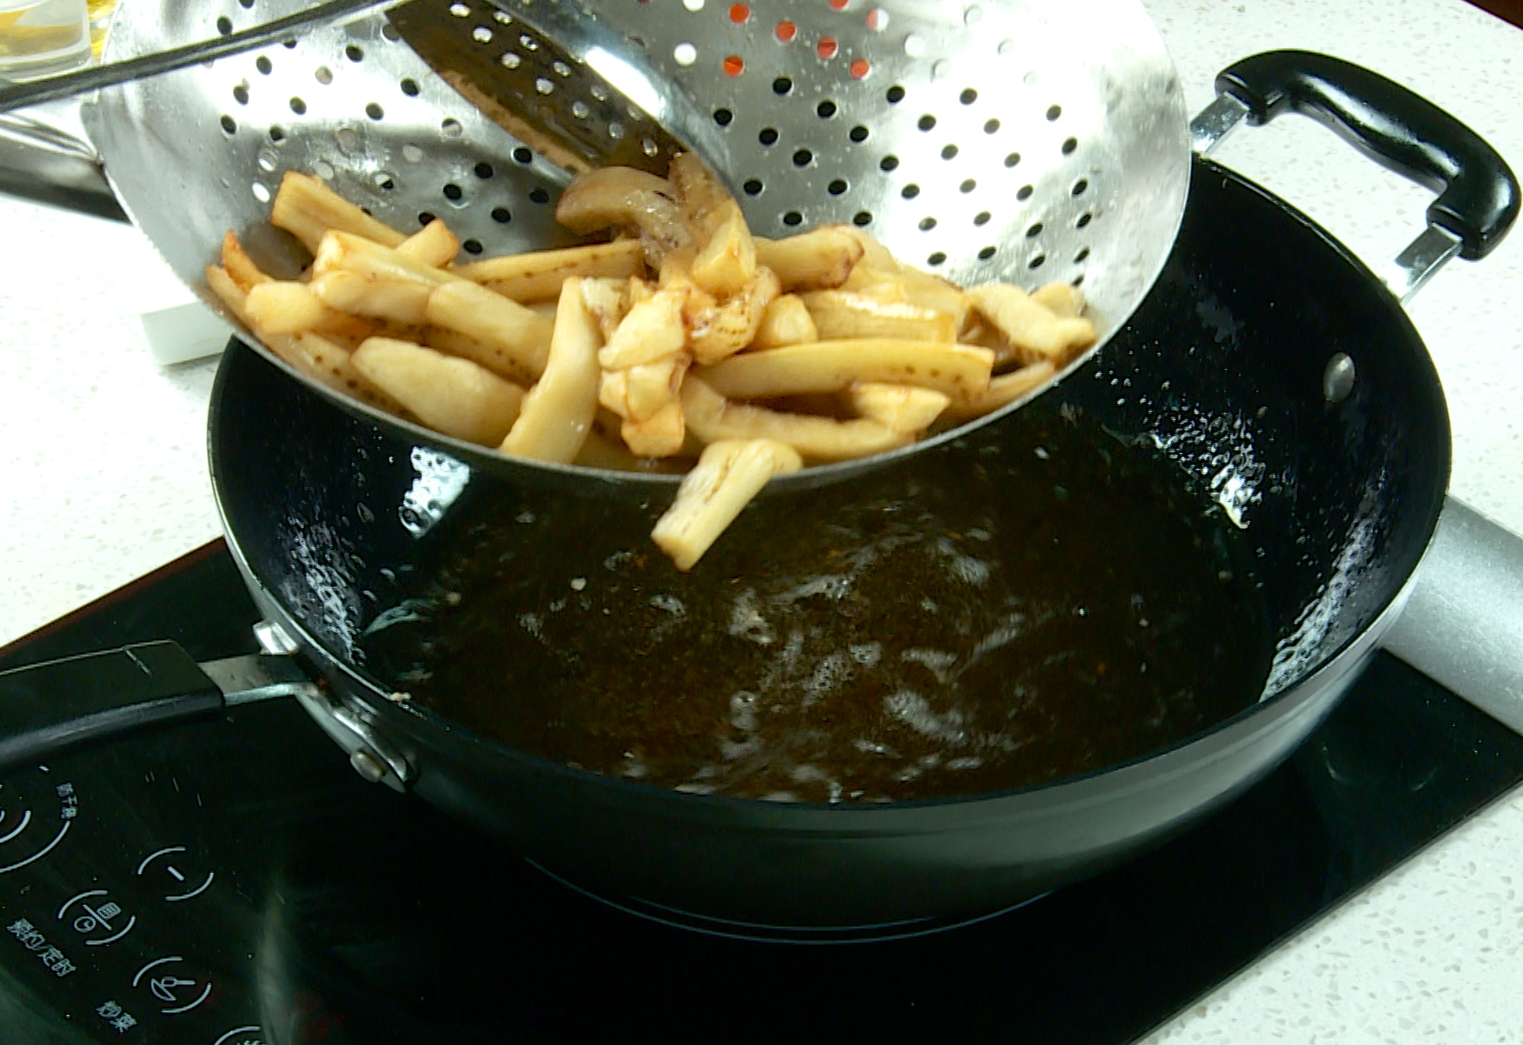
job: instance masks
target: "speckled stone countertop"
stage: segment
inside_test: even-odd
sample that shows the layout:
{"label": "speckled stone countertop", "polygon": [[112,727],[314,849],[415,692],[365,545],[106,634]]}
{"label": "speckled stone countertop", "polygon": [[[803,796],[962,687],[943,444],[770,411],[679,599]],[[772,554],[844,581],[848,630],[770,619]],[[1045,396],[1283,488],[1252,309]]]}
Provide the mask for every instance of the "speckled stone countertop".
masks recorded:
{"label": "speckled stone countertop", "polygon": [[[218,535],[204,456],[205,409],[215,364],[210,360],[163,368],[155,363],[136,332],[137,314],[190,300],[132,228],[0,199],[0,437],[0,487],[8,493],[0,507],[0,642],[9,641]],[[1523,1042],[1523,903],[1513,876],[1523,876],[1523,797],[1514,793],[1155,1032],[1148,1042]],[[1174,55],[1193,111],[1210,100],[1213,75],[1231,60],[1269,48],[1291,47],[1329,52],[1381,71],[1438,103],[1482,133],[1515,167],[1523,165],[1523,32],[1457,0],[1148,0],[1147,5]],[[1514,531],[1523,532],[1523,330],[1516,305],[1523,282],[1523,236],[1516,236],[1481,264],[1453,263],[1408,306],[1437,363],[1450,404],[1456,446],[1452,491]],[[1430,194],[1375,167],[1309,121],[1285,119],[1266,129],[1241,129],[1215,156],[1304,209],[1373,265],[1395,255],[1419,229]]]}

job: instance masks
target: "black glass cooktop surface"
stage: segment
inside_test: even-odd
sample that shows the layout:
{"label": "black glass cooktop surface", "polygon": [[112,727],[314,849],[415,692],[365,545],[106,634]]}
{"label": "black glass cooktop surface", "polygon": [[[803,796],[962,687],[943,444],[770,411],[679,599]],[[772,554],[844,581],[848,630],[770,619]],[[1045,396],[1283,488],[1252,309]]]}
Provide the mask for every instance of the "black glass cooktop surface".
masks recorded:
{"label": "black glass cooktop surface", "polygon": [[[127,1042],[202,1045],[580,1040],[1049,1040],[1078,1045],[1132,1041],[1523,778],[1523,739],[1393,659],[1379,655],[1332,717],[1287,764],[1219,814],[1126,866],[982,922],[913,939],[815,946],[725,939],[647,921],[579,894],[417,800],[364,782],[293,700],[240,706],[217,720],[88,750],[0,780],[0,1025],[5,1043]],[[253,651],[254,610],[219,542],[0,652],[0,668],[127,642],[174,637],[202,660]]]}

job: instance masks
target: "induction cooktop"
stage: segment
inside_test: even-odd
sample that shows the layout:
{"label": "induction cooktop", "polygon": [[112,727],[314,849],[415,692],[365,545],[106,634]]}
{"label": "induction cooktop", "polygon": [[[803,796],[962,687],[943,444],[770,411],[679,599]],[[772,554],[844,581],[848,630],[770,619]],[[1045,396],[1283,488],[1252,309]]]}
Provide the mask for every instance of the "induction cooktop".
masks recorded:
{"label": "induction cooktop", "polygon": [[[1103,1045],[1134,1040],[1523,780],[1523,739],[1392,657],[1380,653],[1332,716],[1285,765],[1220,812],[1124,867],[964,926],[893,940],[742,941],[651,920],[581,893],[420,801],[364,782],[293,700],[237,706],[220,719],[87,749],[0,779],[0,1024],[5,1042],[216,1045],[604,1040],[989,1040],[993,1037]],[[255,651],[255,613],[224,546],[218,541],[0,651],[0,669],[102,647],[172,637],[202,660]]]}

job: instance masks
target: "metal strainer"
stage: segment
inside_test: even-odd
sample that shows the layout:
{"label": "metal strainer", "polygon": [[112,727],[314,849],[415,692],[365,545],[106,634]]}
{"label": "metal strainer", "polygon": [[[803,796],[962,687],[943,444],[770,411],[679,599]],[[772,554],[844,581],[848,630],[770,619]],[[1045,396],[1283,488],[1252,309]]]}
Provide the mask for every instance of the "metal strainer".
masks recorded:
{"label": "metal strainer", "polygon": [[[732,187],[756,233],[776,238],[826,222],[851,222],[872,232],[902,259],[959,282],[1082,283],[1099,316],[1103,340],[1144,298],[1173,244],[1189,184],[1190,153],[1182,92],[1157,32],[1135,0],[734,0],[605,0],[595,5],[540,0],[417,0],[394,11],[315,29],[282,45],[106,90],[86,110],[86,125],[122,205],[185,282],[198,289],[225,230],[238,229],[261,260],[278,269],[299,263],[292,243],[267,225],[268,204],[285,170],[312,171],[383,220],[409,232],[436,215],[446,220],[472,255],[514,252],[570,242],[553,218],[554,204],[575,163],[545,141],[557,139],[592,163],[644,157],[663,168],[671,137],[700,152]],[[301,0],[125,0],[111,29],[106,58],[125,58],[243,29],[302,9]],[[424,38],[442,25],[457,27],[453,46]]]}

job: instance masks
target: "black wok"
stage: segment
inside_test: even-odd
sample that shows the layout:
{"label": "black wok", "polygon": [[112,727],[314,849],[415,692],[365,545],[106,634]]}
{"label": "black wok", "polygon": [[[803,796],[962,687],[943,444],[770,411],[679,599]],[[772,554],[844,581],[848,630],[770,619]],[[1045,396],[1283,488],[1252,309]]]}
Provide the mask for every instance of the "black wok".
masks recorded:
{"label": "black wok", "polygon": [[[1390,292],[1338,243],[1281,201],[1208,160],[1196,160],[1184,226],[1169,263],[1142,308],[1095,362],[1030,407],[957,443],[916,455],[912,466],[863,477],[862,493],[950,468],[970,455],[997,458],[1025,427],[1075,418],[1125,439],[1146,438],[1238,514],[1254,547],[1265,613],[1280,644],[1268,694],[1248,710],[1169,748],[1049,784],[959,799],[874,805],[782,803],[680,793],[553,763],[491,741],[395,694],[364,664],[362,633],[380,611],[434,591],[465,540],[484,523],[523,519],[518,561],[549,569],[612,535],[638,544],[662,507],[594,486],[515,483],[389,433],[309,392],[241,344],[228,348],[213,395],[209,453],[230,546],[263,613],[324,679],[325,687],[289,683],[361,770],[510,839],[518,851],[584,888],[723,922],[809,927],[878,925],[996,909],[1099,870],[1226,802],[1282,760],[1329,712],[1399,612],[1442,507],[1449,469],[1449,427],[1438,379],[1419,337]],[[1517,211],[1517,185],[1501,160],[1468,131],[1407,93],[1356,69],[1310,55],[1273,55],[1241,63],[1222,78],[1266,119],[1287,106],[1336,116],[1341,131],[1419,180],[1448,187],[1429,219],[1453,230],[1462,256],[1479,257],[1500,239]],[[188,705],[158,688],[124,712],[122,694],[78,689],[74,700],[95,717],[41,730],[54,745],[177,714],[215,712],[221,700],[172,650],[138,650],[112,687],[181,675],[199,681]],[[34,674],[1,676],[12,738],[0,755],[11,762],[38,754],[34,701],[52,685]],[[747,510],[779,532],[813,512],[818,490],[775,492]],[[97,680],[125,662],[92,661]]]}

